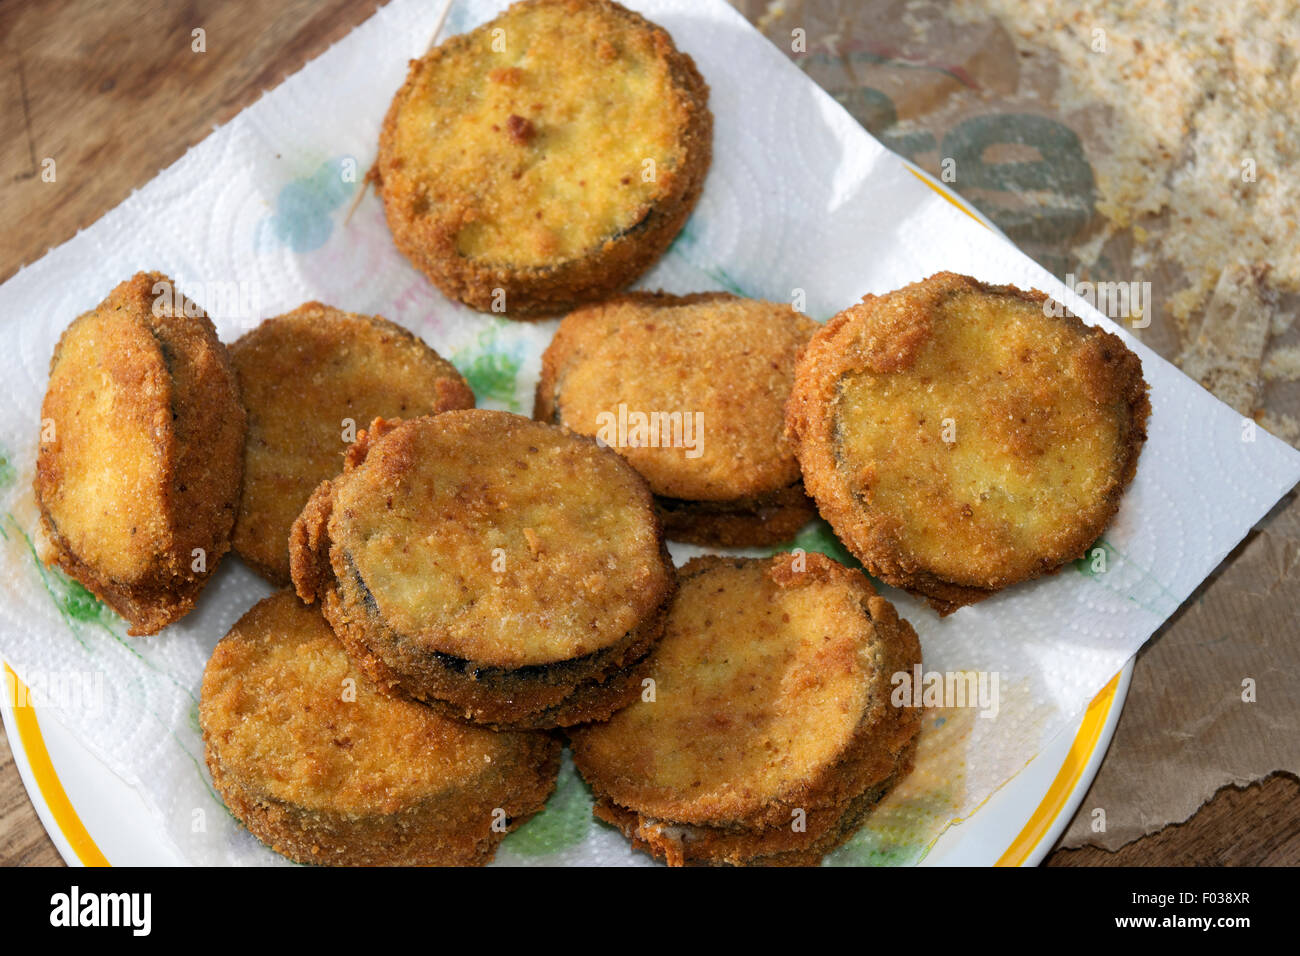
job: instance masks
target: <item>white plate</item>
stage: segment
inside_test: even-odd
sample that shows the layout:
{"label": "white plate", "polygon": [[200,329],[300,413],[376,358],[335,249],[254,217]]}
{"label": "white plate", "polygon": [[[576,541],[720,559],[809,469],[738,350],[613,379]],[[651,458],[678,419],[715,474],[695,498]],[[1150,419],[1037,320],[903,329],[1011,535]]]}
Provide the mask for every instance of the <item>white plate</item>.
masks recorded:
{"label": "white plate", "polygon": [[[141,796],[87,750],[57,718],[35,706],[15,708],[8,692],[0,695],[0,711],[15,761],[36,811],[63,859],[70,865],[183,865],[182,861],[159,832]],[[1037,865],[1051,848],[1075,814],[1107,750],[1128,691],[1133,667],[1131,659],[1070,729],[1057,738],[970,817],[947,828],[920,865]],[[6,678],[13,673],[4,665]]]}

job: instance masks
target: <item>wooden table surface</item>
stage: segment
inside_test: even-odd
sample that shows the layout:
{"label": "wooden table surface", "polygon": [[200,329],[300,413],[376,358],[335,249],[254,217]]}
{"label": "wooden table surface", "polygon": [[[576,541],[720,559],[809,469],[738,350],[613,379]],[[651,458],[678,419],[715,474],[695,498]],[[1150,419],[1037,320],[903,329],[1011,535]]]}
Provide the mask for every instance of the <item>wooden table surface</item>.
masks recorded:
{"label": "wooden table surface", "polygon": [[[6,225],[0,232],[0,282],[99,218],[210,132],[359,24],[378,6],[377,0],[190,0],[184,4],[157,0],[0,0],[0,202]],[[1053,851],[1047,865],[1300,864],[1300,785],[1293,777],[1277,775],[1244,789],[1226,788],[1189,820],[1110,853],[1092,848]],[[58,865],[61,861],[31,806],[6,741],[0,733],[0,864]],[[56,182],[45,182],[39,173],[47,156],[56,161]],[[205,30],[206,53],[192,52],[192,30]]]}

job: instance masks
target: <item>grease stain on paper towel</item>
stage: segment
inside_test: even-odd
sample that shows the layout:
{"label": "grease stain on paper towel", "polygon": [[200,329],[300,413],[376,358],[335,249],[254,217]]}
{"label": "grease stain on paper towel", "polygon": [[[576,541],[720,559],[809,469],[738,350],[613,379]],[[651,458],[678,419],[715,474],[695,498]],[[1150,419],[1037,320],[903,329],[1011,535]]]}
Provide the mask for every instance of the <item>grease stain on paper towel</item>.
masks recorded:
{"label": "grease stain on paper towel", "polygon": [[[125,621],[88,589],[57,567],[47,566],[38,553],[33,539],[10,511],[5,513],[5,524],[0,524],[0,534],[19,564],[23,559],[29,560],[41,584],[70,632],[84,650],[94,652],[83,636],[83,627],[94,627],[107,634],[133,657],[152,671],[162,675],[196,703],[196,698],[184,684],[149,660],[127,637]],[[35,510],[34,501],[30,498],[19,505],[27,505],[27,510]],[[168,725],[154,715],[164,727]]]}
{"label": "grease stain on paper towel", "polygon": [[935,841],[955,818],[965,799],[966,762],[965,757],[969,739],[978,712],[976,708],[930,707],[924,714],[913,770],[869,815],[864,826],[841,847],[826,857],[823,866],[846,866],[914,865],[923,859]]}
{"label": "grease stain on paper towel", "polygon": [[523,362],[523,348],[520,342],[509,343],[504,341],[506,330],[501,319],[493,321],[480,331],[472,344],[457,351],[449,358],[466,379],[480,402],[486,399],[517,413],[521,407],[517,395],[518,376]]}
{"label": "grease stain on paper towel", "polygon": [[11,513],[6,513],[7,530],[0,526],[0,534],[11,547],[25,551],[38,575],[43,587],[66,624],[83,648],[89,649],[76,624],[91,624],[102,628],[121,641],[121,636],[114,631],[112,625],[121,621],[100,600],[82,585],[56,568],[47,568],[37,553],[32,539]]}
{"label": "grease stain on paper towel", "polygon": [[678,255],[694,268],[702,273],[724,291],[743,298],[763,298],[762,296],[748,294],[739,282],[719,264],[701,261],[699,254],[699,241],[693,217],[686,223],[670,245],[667,255]]}
{"label": "grease stain on paper towel", "polygon": [[16,473],[11,463],[7,449],[0,447],[0,490],[4,490],[14,483]]}
{"label": "grease stain on paper towel", "polygon": [[[1163,618],[1172,615],[1182,602],[1151,571],[1137,565],[1104,538],[1100,538],[1072,565],[1076,571],[1149,613]],[[1122,569],[1125,574],[1115,574]]]}
{"label": "grease stain on paper towel", "polygon": [[293,180],[282,187],[276,199],[275,211],[269,218],[259,222],[254,240],[255,248],[261,247],[267,226],[276,240],[299,253],[312,251],[324,245],[334,229],[333,213],[355,192],[360,176],[355,158],[348,156],[340,156],[325,160],[313,173]]}

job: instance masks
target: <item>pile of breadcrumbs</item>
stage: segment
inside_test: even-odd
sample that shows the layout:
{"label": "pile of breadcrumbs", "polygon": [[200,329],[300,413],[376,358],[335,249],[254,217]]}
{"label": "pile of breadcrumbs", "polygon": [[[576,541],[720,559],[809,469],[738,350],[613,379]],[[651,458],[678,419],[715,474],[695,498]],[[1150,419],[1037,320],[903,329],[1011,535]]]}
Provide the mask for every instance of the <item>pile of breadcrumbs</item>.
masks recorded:
{"label": "pile of breadcrumbs", "polygon": [[[1244,414],[1257,413],[1262,378],[1300,379],[1300,348],[1267,346],[1290,328],[1292,315],[1277,306],[1278,293],[1300,292],[1300,122],[1300,0],[956,0],[955,11],[966,19],[996,17],[1023,50],[1050,51],[1062,64],[1058,106],[1063,115],[1099,102],[1108,106],[1112,120],[1087,147],[1097,180],[1099,209],[1107,228],[1076,253],[1087,264],[1112,234],[1130,228],[1137,244],[1136,267],[1160,261],[1178,267],[1188,280],[1166,303],[1184,341],[1180,365]],[[1294,442],[1300,435],[1293,417],[1262,415],[1265,424]]]}

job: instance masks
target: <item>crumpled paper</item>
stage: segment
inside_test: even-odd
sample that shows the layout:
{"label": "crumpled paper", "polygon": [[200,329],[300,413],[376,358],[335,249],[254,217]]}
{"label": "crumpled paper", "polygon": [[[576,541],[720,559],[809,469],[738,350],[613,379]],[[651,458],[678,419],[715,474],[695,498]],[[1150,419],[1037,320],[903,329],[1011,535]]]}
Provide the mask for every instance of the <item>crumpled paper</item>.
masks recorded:
{"label": "crumpled paper", "polygon": [[1236,553],[1209,586],[1199,589],[1159,637],[1142,650],[1111,750],[1061,842],[1066,848],[1091,844],[1111,850],[1190,817],[1223,786],[1244,786],[1278,771],[1300,773],[1300,738],[1294,731],[1297,703],[1293,666],[1300,623],[1278,604],[1280,596],[1300,594],[1300,496],[1278,507],[1265,526]]}
{"label": "crumpled paper", "polygon": [[[5,402],[0,407],[0,652],[37,691],[50,676],[87,675],[101,679],[101,700],[52,700],[49,710],[144,796],[178,855],[195,863],[269,863],[279,861],[222,810],[203,765],[196,706],[202,669],[215,642],[269,587],[233,558],[225,560],[192,615],[157,636],[128,639],[123,624],[75,583],[37,563],[37,521],[30,486],[47,361],[61,329],[137,269],[162,270],[211,314],[228,342],[262,319],[316,298],[347,310],[382,314],[409,327],[465,371],[482,405],[529,412],[540,355],[556,323],[517,324],[471,312],[444,299],[395,252],[376,197],[366,197],[346,223],[344,217],[373,154],[382,116],[411,59],[427,49],[438,12],[436,4],[394,0],[350,35],[215,133],[104,218],[0,287],[0,309],[10,345],[0,357]],[[927,670],[997,673],[1001,692],[995,718],[966,707],[928,713],[916,771],[830,863],[915,863],[950,822],[967,817],[1057,735],[1300,475],[1300,455],[1258,430],[1137,342],[1152,393],[1151,436],[1120,512],[1098,545],[1105,567],[1089,559],[941,620],[910,596],[884,589],[921,635]],[[670,251],[638,285],[681,293],[715,288],[785,302],[803,295],[810,315],[823,320],[866,293],[881,293],[943,269],[1045,290],[1092,323],[1116,327],[1007,242],[948,203],[915,176],[720,0],[655,0],[630,4],[668,29],[709,80],[715,123],[714,165],[698,208]],[[617,833],[590,820],[590,796],[567,764],[547,811],[507,838],[497,859],[506,863],[642,863]],[[467,30],[499,13],[505,3],[461,0],[453,5],[444,35]],[[790,544],[838,552],[838,542],[819,524]],[[674,547],[678,562],[698,550]]]}

